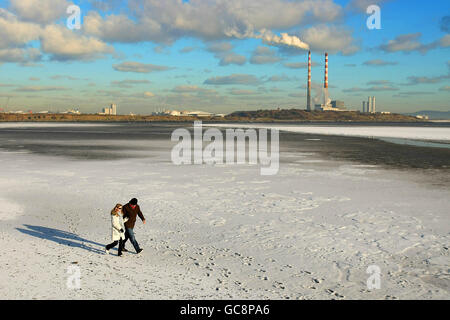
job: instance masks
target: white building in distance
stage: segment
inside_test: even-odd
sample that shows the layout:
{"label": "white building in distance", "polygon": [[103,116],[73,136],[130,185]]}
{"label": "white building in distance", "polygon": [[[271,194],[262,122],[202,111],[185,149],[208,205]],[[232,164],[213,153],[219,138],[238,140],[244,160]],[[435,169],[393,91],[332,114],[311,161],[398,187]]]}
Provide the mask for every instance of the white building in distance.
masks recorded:
{"label": "white building in distance", "polygon": [[111,104],[110,107],[104,108],[103,108],[101,113],[98,114],[105,115],[117,115],[117,105],[115,104]]}
{"label": "white building in distance", "polygon": [[227,115],[223,114],[216,114],[208,112],[202,111],[190,111],[164,110],[166,111],[154,112],[153,115],[173,116],[184,117],[188,116],[197,117],[223,117]]}
{"label": "white building in distance", "polygon": [[[363,112],[368,113],[376,113],[376,100],[375,96],[370,97],[369,95],[367,102],[363,102]],[[365,109],[364,106],[364,105],[366,105]]]}
{"label": "white building in distance", "polygon": [[333,100],[335,101],[331,101],[331,103],[327,105],[321,104],[316,104],[315,107],[315,111],[347,111],[345,107],[345,103],[343,101],[337,100]]}
{"label": "white building in distance", "polygon": [[81,112],[77,109],[72,109],[68,110],[62,113],[65,114],[81,114]]}

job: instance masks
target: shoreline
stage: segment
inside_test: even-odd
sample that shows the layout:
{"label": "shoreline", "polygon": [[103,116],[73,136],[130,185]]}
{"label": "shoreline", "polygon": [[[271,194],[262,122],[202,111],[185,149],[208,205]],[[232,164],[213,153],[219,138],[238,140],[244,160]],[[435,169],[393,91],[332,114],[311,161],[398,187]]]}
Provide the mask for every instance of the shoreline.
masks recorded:
{"label": "shoreline", "polygon": [[4,120],[0,119],[0,123],[95,123],[128,123],[165,123],[163,124],[172,123],[191,123],[195,121],[202,121],[205,123],[227,123],[231,124],[236,123],[269,124],[267,123],[284,124],[295,124],[299,123],[310,124],[331,124],[335,123],[350,124],[381,124],[385,123],[394,124],[407,124],[440,123],[450,123],[450,121],[413,121],[415,120],[407,121],[397,121],[399,120],[391,121],[386,120],[380,121],[371,121],[335,120],[297,120],[299,119],[291,120],[249,120],[245,119],[241,120],[219,120],[198,118],[180,119],[174,119],[161,120],[146,119],[138,120]]}
{"label": "shoreline", "polygon": [[244,112],[241,116],[239,112],[223,117],[205,117],[150,115],[109,115],[87,114],[62,114],[58,113],[40,114],[36,114],[30,113],[26,114],[0,113],[0,122],[87,122],[118,123],[122,122],[126,123],[135,122],[159,122],[163,123],[172,122],[176,123],[191,122],[201,120],[216,123],[245,122],[250,123],[332,123],[336,122],[349,123],[359,122],[378,123],[388,122],[389,123],[423,123],[428,121],[422,119],[418,119],[414,117],[397,114],[365,114],[358,112],[308,112],[301,110],[281,110],[279,111],[273,111],[268,115],[249,112]]}
{"label": "shoreline", "polygon": [[18,124],[23,123],[37,123],[50,124],[54,123],[67,124],[129,124],[133,123],[142,124],[148,123],[161,124],[168,124],[193,123],[196,121],[201,121],[205,124],[275,124],[284,125],[307,124],[311,125],[322,124],[362,125],[381,125],[385,124],[394,125],[396,124],[401,125],[415,125],[413,124],[421,125],[426,124],[433,125],[448,124],[450,121],[380,121],[352,121],[320,120],[259,120],[219,120],[199,118],[191,118],[187,119],[182,119],[178,120],[174,119],[160,120],[47,120],[38,120],[40,121],[32,120],[4,120],[0,119],[0,124],[7,123],[14,123]]}

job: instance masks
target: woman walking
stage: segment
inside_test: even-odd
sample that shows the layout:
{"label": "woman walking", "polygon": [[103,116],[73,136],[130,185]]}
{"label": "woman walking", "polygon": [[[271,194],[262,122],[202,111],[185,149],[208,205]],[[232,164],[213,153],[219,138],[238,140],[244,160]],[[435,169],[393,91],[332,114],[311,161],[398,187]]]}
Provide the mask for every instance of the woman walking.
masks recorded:
{"label": "woman walking", "polygon": [[124,222],[128,221],[128,218],[123,219],[122,204],[117,204],[111,212],[112,236],[112,243],[107,245],[105,249],[106,254],[109,254],[109,250],[119,244],[118,251],[118,256],[122,256],[123,246],[124,248],[125,231]]}

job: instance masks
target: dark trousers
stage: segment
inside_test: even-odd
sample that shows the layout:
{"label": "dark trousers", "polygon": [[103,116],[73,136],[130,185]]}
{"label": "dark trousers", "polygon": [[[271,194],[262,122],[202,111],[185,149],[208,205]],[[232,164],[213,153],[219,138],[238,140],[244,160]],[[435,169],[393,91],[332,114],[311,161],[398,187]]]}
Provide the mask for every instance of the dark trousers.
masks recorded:
{"label": "dark trousers", "polygon": [[122,251],[124,247],[124,242],[125,244],[124,240],[120,239],[119,241],[115,241],[112,243],[107,245],[106,248],[107,250],[111,250],[109,249],[114,248],[118,243],[119,245],[118,250],[118,254],[121,255],[122,253]]}
{"label": "dark trousers", "polygon": [[125,235],[125,239],[123,243],[123,247],[129,238],[131,242],[137,253],[140,249],[139,245],[135,238],[134,232],[132,228],[126,228]]}

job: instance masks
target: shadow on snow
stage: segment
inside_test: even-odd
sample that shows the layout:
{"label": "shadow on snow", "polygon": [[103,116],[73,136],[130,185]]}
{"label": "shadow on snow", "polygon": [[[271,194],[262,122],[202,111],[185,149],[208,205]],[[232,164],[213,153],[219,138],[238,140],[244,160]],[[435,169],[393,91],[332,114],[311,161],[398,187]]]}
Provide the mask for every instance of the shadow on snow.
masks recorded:
{"label": "shadow on snow", "polygon": [[91,252],[100,253],[104,253],[104,251],[87,245],[85,244],[90,244],[94,245],[99,246],[103,249],[105,245],[85,239],[73,233],[61,230],[39,226],[27,225],[23,225],[28,229],[20,228],[16,228],[18,231],[28,235],[43,239],[49,240],[55,242],[59,244],[80,248]]}

